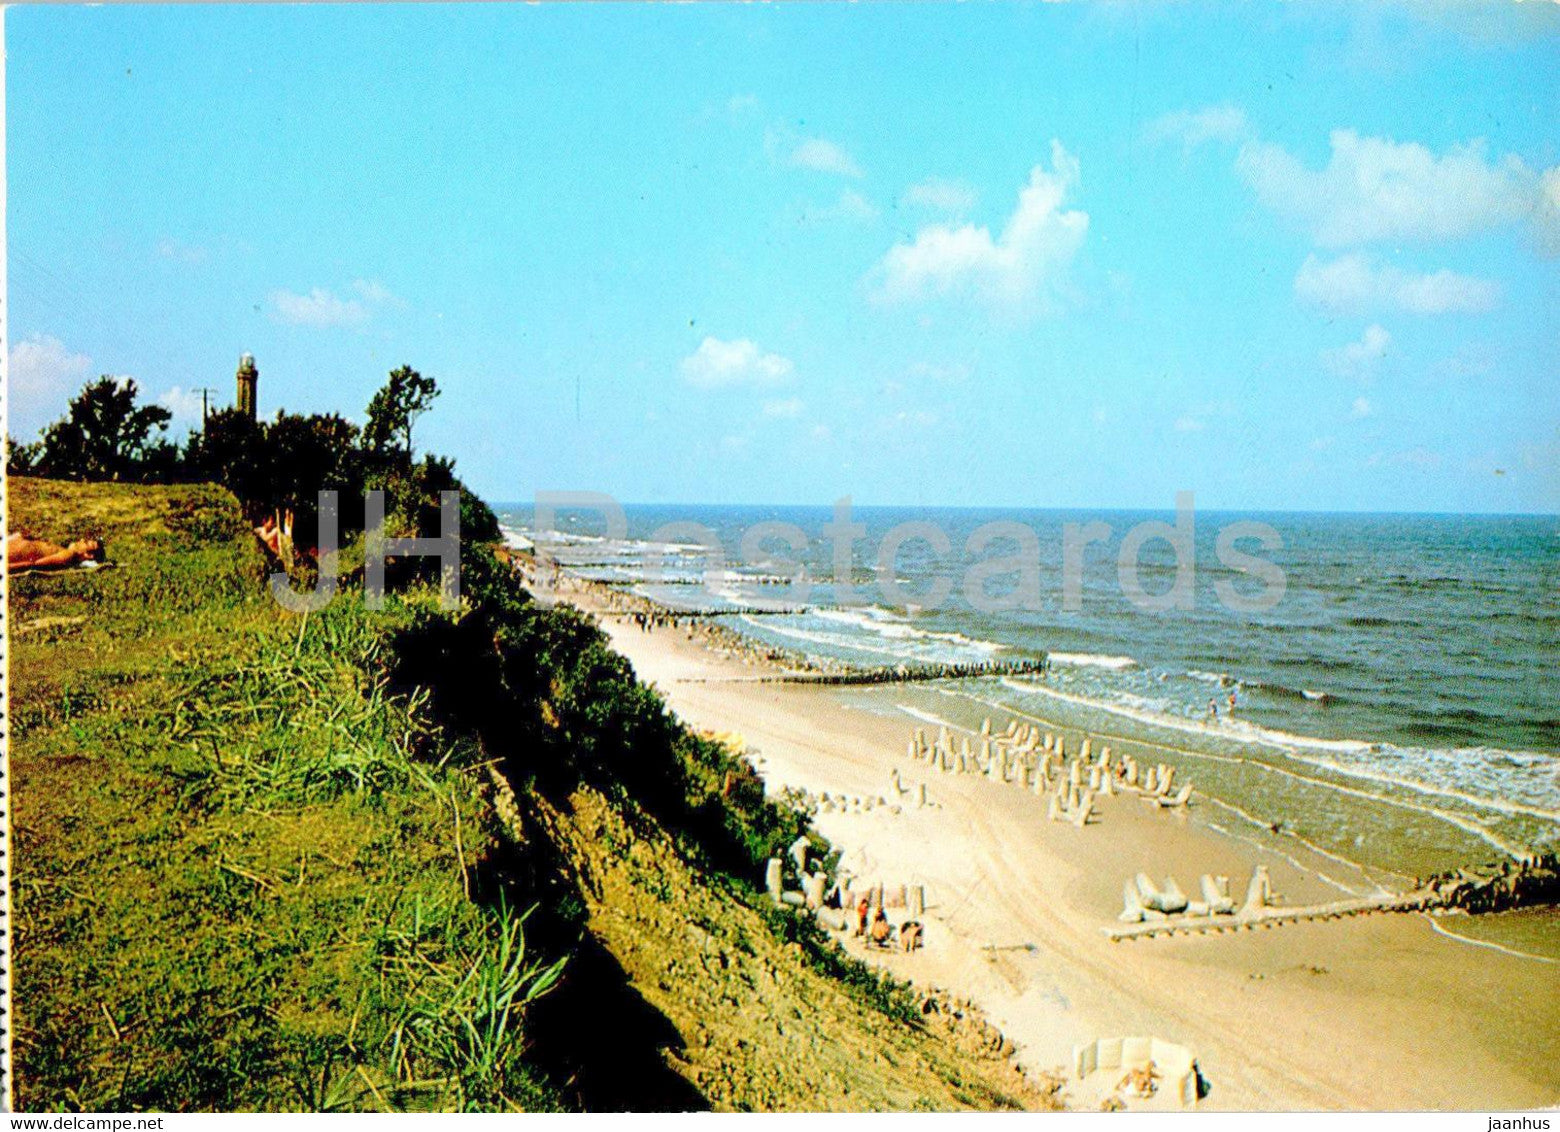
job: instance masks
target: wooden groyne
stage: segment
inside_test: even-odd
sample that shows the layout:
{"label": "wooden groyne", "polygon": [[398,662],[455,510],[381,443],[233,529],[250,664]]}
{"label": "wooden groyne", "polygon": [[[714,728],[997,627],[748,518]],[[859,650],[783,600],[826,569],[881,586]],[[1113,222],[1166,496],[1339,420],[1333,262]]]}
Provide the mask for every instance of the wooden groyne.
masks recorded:
{"label": "wooden groyne", "polygon": [[1454,908],[1473,914],[1497,912],[1519,907],[1547,904],[1560,904],[1560,857],[1551,852],[1481,867],[1461,868],[1431,877],[1424,888],[1433,895],[1439,907]]}

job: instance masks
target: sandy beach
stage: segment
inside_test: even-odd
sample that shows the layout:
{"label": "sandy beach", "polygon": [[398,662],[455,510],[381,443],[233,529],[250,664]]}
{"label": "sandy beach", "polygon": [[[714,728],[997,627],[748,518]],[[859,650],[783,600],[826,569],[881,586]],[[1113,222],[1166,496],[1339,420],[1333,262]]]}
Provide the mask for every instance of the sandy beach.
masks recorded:
{"label": "sandy beach", "polygon": [[[1099,820],[1083,828],[1046,820],[1045,798],[980,776],[939,773],[905,753],[917,720],[837,689],[762,681],[779,670],[767,661],[710,648],[688,629],[664,627],[645,633],[582,589],[566,596],[592,609],[641,678],[657,687],[680,717],[695,728],[740,733],[769,789],[890,800],[894,770],[911,795],[865,812],[820,811],[815,826],[842,851],[841,867],[862,881],[925,886],[927,946],[910,955],[869,951],[848,938],[847,946],[909,980],[968,998],[980,1006],[1017,1046],[1019,1061],[1037,1070],[1071,1065],[1073,1045],[1107,1036],[1150,1035],[1191,1048],[1211,1089],[1200,1106],[1215,1109],[1501,1109],[1560,1104],[1560,966],[1448,938],[1422,914],[1392,913],[1217,934],[1112,942],[1104,933],[1120,911],[1122,883],[1140,870],[1192,886],[1202,872],[1227,875],[1239,891],[1258,862],[1267,866],[1284,905],[1302,905],[1339,899],[1321,873],[1338,874],[1339,862],[1270,849],[1208,828],[1194,796],[1191,811],[1159,811],[1131,794],[1100,799]],[[917,808],[911,799],[924,781],[930,805]],[[1098,1103],[1085,1088],[1074,1088],[1074,1104]]]}

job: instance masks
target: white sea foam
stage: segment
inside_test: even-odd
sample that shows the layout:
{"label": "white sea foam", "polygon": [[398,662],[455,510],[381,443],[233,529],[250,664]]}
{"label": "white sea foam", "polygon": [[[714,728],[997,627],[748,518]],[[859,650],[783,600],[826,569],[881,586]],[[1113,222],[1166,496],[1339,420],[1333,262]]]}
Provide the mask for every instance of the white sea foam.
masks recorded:
{"label": "white sea foam", "polygon": [[903,651],[851,637],[844,634],[816,632],[780,623],[778,618],[770,618],[763,624],[756,618],[744,614],[740,620],[754,629],[793,639],[827,647],[839,648],[898,659],[903,659],[905,655]]}
{"label": "white sea foam", "polygon": [[1327,739],[1294,735],[1280,730],[1267,728],[1242,720],[1203,721],[1167,714],[1152,707],[1141,706],[1152,702],[1133,696],[1137,703],[1115,703],[1064,692],[1035,683],[1004,677],[1001,684],[1021,694],[1044,696],[1130,718],[1149,725],[1167,727],[1189,733],[1261,744],[1285,750],[1296,747],[1345,752],[1369,753],[1375,746],[1364,741]]}
{"label": "white sea foam", "polygon": [[991,654],[1007,647],[999,643],[971,638],[958,632],[933,630],[918,628],[892,611],[876,606],[841,608],[818,608],[812,611],[813,615],[823,620],[849,625],[889,639],[914,640],[931,640],[947,642],[962,648]]}
{"label": "white sea foam", "polygon": [[1133,657],[1079,653],[1051,652],[1046,655],[1052,663],[1080,667],[1095,667],[1118,671],[1135,668],[1139,665]]}
{"label": "white sea foam", "polygon": [[532,540],[522,529],[500,525],[500,532],[504,539],[505,545],[512,549],[523,551],[529,551],[535,546]]}
{"label": "white sea foam", "polygon": [[925,723],[935,726],[948,728],[952,732],[956,731],[973,733],[970,729],[962,727],[932,713],[914,706],[900,703],[895,705],[898,710]]}

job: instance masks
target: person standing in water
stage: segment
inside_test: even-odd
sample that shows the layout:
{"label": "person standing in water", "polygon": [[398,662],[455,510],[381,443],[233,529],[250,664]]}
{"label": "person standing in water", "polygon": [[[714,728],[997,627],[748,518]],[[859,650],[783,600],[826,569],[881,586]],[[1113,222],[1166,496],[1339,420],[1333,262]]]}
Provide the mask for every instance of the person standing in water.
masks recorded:
{"label": "person standing in water", "polygon": [[1208,717],[1211,719],[1218,719],[1218,709],[1216,701],[1214,699],[1210,699],[1208,706]]}
{"label": "person standing in water", "polygon": [[1232,689],[1228,695],[1227,708],[1229,717],[1233,717],[1237,701],[1237,693]]}

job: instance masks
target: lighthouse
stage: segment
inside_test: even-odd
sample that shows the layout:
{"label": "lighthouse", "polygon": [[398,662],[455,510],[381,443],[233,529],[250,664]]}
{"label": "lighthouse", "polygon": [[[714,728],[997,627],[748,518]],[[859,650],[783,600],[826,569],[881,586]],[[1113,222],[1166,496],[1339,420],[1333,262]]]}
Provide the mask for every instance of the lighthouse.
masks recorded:
{"label": "lighthouse", "polygon": [[258,372],[253,355],[246,353],[241,356],[236,373],[236,408],[253,420],[257,418],[257,394]]}

